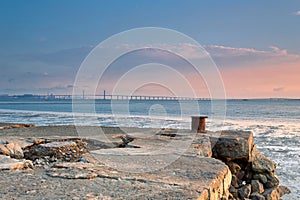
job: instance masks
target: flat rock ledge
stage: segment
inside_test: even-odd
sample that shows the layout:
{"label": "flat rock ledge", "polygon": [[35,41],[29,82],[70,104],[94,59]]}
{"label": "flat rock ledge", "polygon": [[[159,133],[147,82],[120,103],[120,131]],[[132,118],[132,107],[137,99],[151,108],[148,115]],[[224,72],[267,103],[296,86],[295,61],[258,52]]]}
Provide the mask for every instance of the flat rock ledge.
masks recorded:
{"label": "flat rock ledge", "polygon": [[251,132],[237,131],[225,131],[218,133],[209,132],[206,134],[192,133],[188,130],[97,127],[79,127],[80,131],[87,134],[79,137],[75,126],[58,126],[38,127],[32,126],[0,129],[0,183],[4,186],[0,188],[0,196],[4,199],[189,199],[212,200],[243,199],[276,200],[290,192],[288,188],[279,185],[279,181],[275,174],[276,164],[264,156],[256,149]]}

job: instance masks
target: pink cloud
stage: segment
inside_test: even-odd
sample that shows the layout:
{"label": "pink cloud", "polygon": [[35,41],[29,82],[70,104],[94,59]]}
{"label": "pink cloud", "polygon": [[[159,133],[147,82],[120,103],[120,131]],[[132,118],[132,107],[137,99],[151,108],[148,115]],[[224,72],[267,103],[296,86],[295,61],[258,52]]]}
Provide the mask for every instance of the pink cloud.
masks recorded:
{"label": "pink cloud", "polygon": [[300,81],[299,77],[300,71],[300,62],[298,63],[293,63],[281,65],[282,64],[272,65],[263,65],[250,67],[240,68],[227,68],[221,69],[221,73],[223,78],[228,98],[267,98],[271,97],[278,98],[276,97],[293,98],[299,98],[300,90]]}

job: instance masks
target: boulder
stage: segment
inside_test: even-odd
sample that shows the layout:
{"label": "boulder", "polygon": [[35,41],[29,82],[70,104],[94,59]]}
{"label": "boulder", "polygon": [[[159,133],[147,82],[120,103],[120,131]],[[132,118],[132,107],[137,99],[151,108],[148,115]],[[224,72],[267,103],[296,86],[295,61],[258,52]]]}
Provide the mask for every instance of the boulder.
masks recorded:
{"label": "boulder", "polygon": [[212,140],[213,147],[213,151],[214,157],[227,161],[235,160],[240,159],[247,161],[251,161],[252,159],[251,155],[252,151],[253,143],[253,133],[249,131],[222,131],[218,138],[212,137],[211,142]]}
{"label": "boulder", "polygon": [[258,192],[256,193],[262,194],[264,192],[264,188],[262,183],[261,183],[257,180],[251,180],[251,190],[253,193]]}
{"label": "boulder", "polygon": [[261,174],[268,173],[273,174],[275,171],[276,167],[276,163],[273,161],[269,159],[262,154],[254,147],[253,151],[253,155],[252,170],[257,173],[263,173]]}
{"label": "boulder", "polygon": [[276,189],[278,188],[269,188],[271,189],[266,189],[263,194],[263,195],[266,199],[267,200],[280,200],[280,194],[278,190]]}
{"label": "boulder", "polygon": [[73,141],[71,140],[54,141],[46,143],[42,143],[35,145],[31,146],[25,150],[24,151],[25,157],[28,159],[32,160],[36,160],[42,157],[44,158],[46,157],[54,159],[52,160],[59,159],[63,161],[77,161],[81,156],[83,154],[87,151],[81,140],[78,139]]}
{"label": "boulder", "polygon": [[251,185],[249,184],[246,185],[238,189],[238,196],[242,199],[249,198],[251,193]]}
{"label": "boulder", "polygon": [[238,199],[238,191],[235,187],[231,185],[229,189],[230,195],[228,196],[232,198],[230,199]]}
{"label": "boulder", "polygon": [[10,152],[4,145],[0,145],[0,154],[1,154],[5,155],[10,156]]}
{"label": "boulder", "polygon": [[10,153],[10,157],[18,159],[22,159],[24,156],[23,151],[19,144],[15,143],[8,143],[10,144],[6,144],[6,148],[8,149]]}
{"label": "boulder", "polygon": [[33,168],[32,162],[29,160],[19,160],[12,158],[9,157],[4,155],[0,155],[0,170],[12,170],[17,169],[21,170],[24,169]]}
{"label": "boulder", "polygon": [[266,174],[267,182],[263,185],[267,188],[270,188],[275,187],[279,185],[279,179],[273,174]]}
{"label": "boulder", "polygon": [[254,174],[253,177],[254,180],[259,180],[261,183],[266,184],[268,180],[267,181],[267,177],[263,174]]}
{"label": "boulder", "polygon": [[278,186],[277,189],[279,193],[280,197],[284,196],[283,195],[291,193],[290,189],[285,186]]}
{"label": "boulder", "polygon": [[265,200],[265,197],[261,194],[257,192],[255,192],[250,195],[251,200]]}
{"label": "boulder", "polygon": [[239,186],[239,182],[238,178],[234,175],[232,175],[232,179],[231,184],[233,187],[238,188]]}

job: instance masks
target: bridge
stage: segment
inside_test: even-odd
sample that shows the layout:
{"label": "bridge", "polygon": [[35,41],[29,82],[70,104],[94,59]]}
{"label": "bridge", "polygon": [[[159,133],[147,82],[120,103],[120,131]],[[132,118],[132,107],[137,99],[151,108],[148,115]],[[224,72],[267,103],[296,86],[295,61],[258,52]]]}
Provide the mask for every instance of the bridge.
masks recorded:
{"label": "bridge", "polygon": [[134,95],[83,95],[85,96],[79,95],[57,95],[51,94],[53,95],[40,95],[38,96],[42,99],[54,100],[55,99],[59,100],[68,99],[84,99],[107,100],[175,100],[173,101],[178,100],[176,101],[183,100],[211,100],[208,98],[198,98],[184,97],[164,96],[154,96]]}
{"label": "bridge", "polygon": [[106,94],[105,90],[103,94],[91,95],[86,95],[83,90],[82,95],[58,95],[54,94],[46,95],[40,95],[38,96],[42,99],[55,100],[68,99],[86,99],[105,100],[157,100],[180,101],[184,100],[189,101],[196,100],[210,100],[210,98],[202,98],[182,97],[171,96],[145,95],[131,95],[111,94]]}
{"label": "bridge", "polygon": [[41,100],[70,100],[74,99],[79,100],[128,100],[145,100],[149,101],[150,100],[171,101],[181,101],[185,100],[188,101],[197,100],[195,101],[204,100],[212,100],[209,98],[204,98],[182,97],[170,96],[148,95],[133,95],[111,94],[107,94],[104,90],[103,94],[90,95],[86,95],[83,90],[82,94],[75,95],[67,94],[52,94],[42,95],[34,94],[12,95],[0,95],[0,99],[20,99]]}

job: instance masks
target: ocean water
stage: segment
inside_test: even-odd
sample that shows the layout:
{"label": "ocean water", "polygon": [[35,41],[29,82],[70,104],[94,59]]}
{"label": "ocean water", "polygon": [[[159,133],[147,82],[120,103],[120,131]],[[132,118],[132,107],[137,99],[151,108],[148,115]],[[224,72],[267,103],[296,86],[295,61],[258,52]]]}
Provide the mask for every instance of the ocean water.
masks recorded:
{"label": "ocean water", "polygon": [[[183,103],[176,101],[145,101],[133,100],[128,102],[124,101],[96,100],[97,101],[88,100],[78,101],[75,108],[76,112],[73,112],[74,108],[71,100],[55,100],[50,101],[36,100],[0,100],[0,122],[33,123],[37,125],[67,125],[75,123],[79,125],[94,125],[136,127],[148,127],[159,128],[163,127],[176,128],[190,128],[191,120],[190,116],[195,115],[208,115],[207,129],[212,131],[233,129],[236,130],[250,130],[254,132],[255,142],[262,153],[273,160],[278,164],[276,173],[280,180],[282,185],[288,186],[292,190],[291,194],[284,196],[284,199],[300,199],[300,172],[299,168],[300,152],[300,100],[275,99],[239,100],[226,100],[226,113],[218,112],[218,109],[212,109],[213,103],[210,101],[199,101],[199,106],[196,108],[188,102]],[[217,102],[217,106],[221,104],[225,102]]]}

